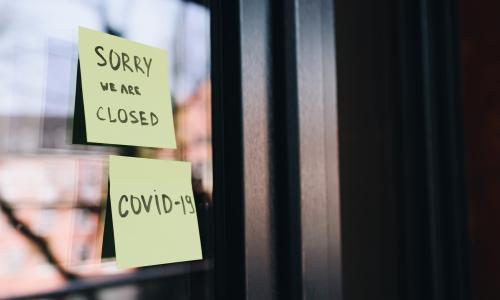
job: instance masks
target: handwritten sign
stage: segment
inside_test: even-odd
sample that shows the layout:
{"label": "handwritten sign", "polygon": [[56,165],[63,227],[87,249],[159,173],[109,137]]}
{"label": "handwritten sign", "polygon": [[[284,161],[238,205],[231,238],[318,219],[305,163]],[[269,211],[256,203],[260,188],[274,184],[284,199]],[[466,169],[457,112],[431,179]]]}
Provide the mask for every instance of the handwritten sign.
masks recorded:
{"label": "handwritten sign", "polygon": [[121,268],[136,267],[202,259],[202,255],[195,201],[193,195],[191,180],[191,166],[190,162],[170,161],[118,156],[110,156],[109,166],[110,184],[110,196],[117,266]]}
{"label": "handwritten sign", "polygon": [[164,50],[129,41],[125,39],[80,27],[79,32],[79,56],[83,102],[86,140],[90,143],[100,143],[130,145],[163,148],[176,148],[175,136],[169,85],[167,54]]}

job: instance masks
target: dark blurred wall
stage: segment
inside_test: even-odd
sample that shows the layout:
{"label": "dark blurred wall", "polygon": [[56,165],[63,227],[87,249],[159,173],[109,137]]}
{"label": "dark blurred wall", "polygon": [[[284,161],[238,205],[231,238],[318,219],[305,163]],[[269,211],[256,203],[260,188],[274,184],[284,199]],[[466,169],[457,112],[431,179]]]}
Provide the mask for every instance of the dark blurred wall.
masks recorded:
{"label": "dark blurred wall", "polygon": [[475,300],[490,299],[500,299],[500,0],[460,0],[460,28],[462,68],[462,77],[464,85],[464,104],[467,179],[470,210],[470,229],[471,239],[473,294]]}

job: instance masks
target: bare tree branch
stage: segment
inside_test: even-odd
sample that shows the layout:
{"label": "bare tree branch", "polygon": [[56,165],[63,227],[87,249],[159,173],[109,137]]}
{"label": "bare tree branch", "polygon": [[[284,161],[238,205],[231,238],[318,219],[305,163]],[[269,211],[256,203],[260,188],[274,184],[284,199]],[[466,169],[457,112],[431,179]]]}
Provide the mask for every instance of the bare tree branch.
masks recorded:
{"label": "bare tree branch", "polygon": [[6,216],[9,223],[13,228],[17,230],[35,246],[42,254],[48,262],[52,264],[61,275],[67,280],[73,280],[79,278],[79,275],[76,274],[65,269],[56,258],[49,246],[46,240],[42,237],[34,233],[26,224],[16,217],[12,207],[8,203],[5,199],[0,198],[0,211]]}

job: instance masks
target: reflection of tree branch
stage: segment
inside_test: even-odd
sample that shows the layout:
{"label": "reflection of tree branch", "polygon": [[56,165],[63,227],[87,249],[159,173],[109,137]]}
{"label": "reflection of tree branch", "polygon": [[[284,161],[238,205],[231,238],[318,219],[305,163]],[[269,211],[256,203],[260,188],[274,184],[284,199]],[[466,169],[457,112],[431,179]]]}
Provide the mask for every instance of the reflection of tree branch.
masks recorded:
{"label": "reflection of tree branch", "polygon": [[12,208],[4,199],[0,198],[0,209],[3,214],[7,217],[9,223],[13,228],[17,230],[32,243],[35,245],[37,249],[41,252],[48,262],[52,264],[63,277],[67,280],[72,280],[78,278],[78,275],[67,270],[59,263],[54,255],[51,250],[47,242],[44,238],[39,236],[32,231],[27,225],[16,217]]}

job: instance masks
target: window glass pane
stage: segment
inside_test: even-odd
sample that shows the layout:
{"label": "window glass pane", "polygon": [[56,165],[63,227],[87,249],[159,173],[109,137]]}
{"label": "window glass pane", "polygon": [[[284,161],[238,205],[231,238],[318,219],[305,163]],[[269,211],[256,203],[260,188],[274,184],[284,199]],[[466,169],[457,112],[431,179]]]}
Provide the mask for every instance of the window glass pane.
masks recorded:
{"label": "window glass pane", "polygon": [[[0,298],[21,295],[33,295],[57,291],[86,297],[104,299],[140,299],[148,297],[169,295],[169,299],[211,299],[211,261],[213,240],[212,199],[211,93],[210,70],[210,12],[206,3],[174,0],[19,0],[15,1],[0,1],[0,233]],[[169,73],[174,113],[177,144],[177,150],[134,147],[72,145],[71,140],[78,52],[78,26],[87,27],[167,50],[169,57]],[[196,200],[204,260],[200,261],[128,270],[118,270],[113,258],[101,260],[108,181],[108,158],[110,154],[126,155],[171,160],[192,161],[193,187]]]}

